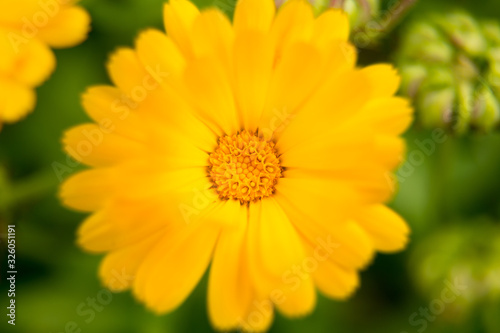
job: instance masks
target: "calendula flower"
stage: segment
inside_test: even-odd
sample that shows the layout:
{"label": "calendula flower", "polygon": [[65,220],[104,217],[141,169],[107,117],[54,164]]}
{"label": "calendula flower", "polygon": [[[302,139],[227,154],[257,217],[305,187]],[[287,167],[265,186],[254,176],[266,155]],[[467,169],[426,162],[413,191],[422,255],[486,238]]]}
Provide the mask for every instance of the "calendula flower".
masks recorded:
{"label": "calendula flower", "polygon": [[34,88],[40,85],[48,78],[55,68],[55,57],[50,48],[64,48],[73,46],[83,41],[86,37],[89,27],[90,16],[80,7],[73,4],[77,1],[71,0],[1,0],[0,5],[0,128],[3,123],[12,123],[21,119],[35,107],[36,99]]}
{"label": "calendula flower", "polygon": [[114,86],[93,87],[83,96],[84,107],[94,122],[71,129],[64,137],[66,152],[92,168],[70,177],[62,186],[61,195],[64,204],[75,209],[92,213],[78,231],[78,243],[88,251],[107,253],[100,269],[100,276],[105,286],[116,291],[131,288],[138,299],[159,314],[172,311],[186,299],[209,267],[208,308],[213,325],[220,330],[266,331],[272,321],[274,308],[290,318],[311,313],[316,301],[316,288],[333,299],[345,299],[358,285],[358,271],[369,263],[375,251],[391,252],[401,250],[407,241],[408,227],[399,216],[384,205],[393,192],[390,173],[399,163],[405,144],[399,136],[411,122],[412,111],[407,100],[393,96],[398,89],[399,77],[391,65],[376,65],[362,69],[356,68],[356,51],[348,42],[349,29],[347,16],[338,10],[329,10],[315,19],[311,6],[304,0],[288,1],[277,14],[272,0],[240,0],[237,5],[233,23],[217,9],[208,9],[201,12],[187,0],[172,0],[164,8],[166,33],[148,29],[138,37],[135,48],[122,48],[112,56],[108,69]]}

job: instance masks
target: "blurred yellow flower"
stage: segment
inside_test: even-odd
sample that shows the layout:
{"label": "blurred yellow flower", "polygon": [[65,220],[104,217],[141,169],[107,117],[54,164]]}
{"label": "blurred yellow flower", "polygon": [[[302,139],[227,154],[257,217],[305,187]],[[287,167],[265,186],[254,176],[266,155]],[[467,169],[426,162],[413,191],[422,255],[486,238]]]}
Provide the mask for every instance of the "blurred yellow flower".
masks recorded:
{"label": "blurred yellow flower", "polygon": [[36,95],[34,89],[45,81],[55,69],[55,57],[49,47],[58,48],[70,47],[80,43],[85,39],[89,28],[90,19],[88,13],[80,7],[74,5],[75,0],[1,0],[0,5],[0,129],[3,123],[12,123],[18,121],[34,108],[36,101]]}
{"label": "blurred yellow flower", "polygon": [[166,33],[148,29],[138,37],[135,48],[122,48],[112,56],[108,69],[114,86],[93,87],[83,97],[84,108],[95,123],[81,125],[68,131],[64,137],[65,149],[71,156],[93,168],[74,175],[63,184],[61,194],[64,204],[75,209],[93,213],[78,230],[78,243],[88,251],[107,254],[100,269],[101,280],[109,288],[116,291],[132,288],[135,296],[157,313],[173,311],[188,297],[211,263],[208,291],[208,307],[212,324],[220,330],[266,331],[272,321],[274,308],[287,316],[294,317],[311,313],[316,301],[316,288],[333,299],[345,299],[358,285],[358,271],[369,263],[375,251],[391,252],[403,249],[407,241],[408,227],[399,216],[384,205],[394,191],[388,175],[399,163],[404,150],[404,142],[399,136],[411,122],[412,111],[407,100],[393,96],[399,87],[399,77],[391,65],[377,65],[359,69],[355,67],[356,51],[348,41],[348,18],[340,11],[330,10],[315,19],[311,6],[304,0],[290,0],[276,14],[273,0],[240,0],[237,5],[233,24],[217,9],[208,9],[201,12],[187,0],[170,0],[164,10]]}

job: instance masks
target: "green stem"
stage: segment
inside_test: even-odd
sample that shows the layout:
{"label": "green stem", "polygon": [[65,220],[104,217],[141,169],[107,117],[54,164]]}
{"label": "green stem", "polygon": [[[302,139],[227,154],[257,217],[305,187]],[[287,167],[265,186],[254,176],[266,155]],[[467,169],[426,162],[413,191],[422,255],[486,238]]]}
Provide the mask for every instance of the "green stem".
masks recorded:
{"label": "green stem", "polygon": [[[398,4],[388,9],[378,18],[374,18],[373,20],[369,20],[362,26],[354,31],[352,36],[367,36],[364,46],[371,46],[383,36],[392,30],[399,22],[417,2],[419,0],[401,0]],[[361,6],[366,5],[368,1],[364,0],[358,0]]]}
{"label": "green stem", "polygon": [[20,180],[16,182],[10,182],[5,174],[0,175],[0,196],[1,200],[0,205],[0,212],[9,212],[13,208],[28,201],[36,199],[43,196],[48,192],[55,188],[58,182],[54,174],[52,169],[48,169],[39,172],[33,175]]}
{"label": "green stem", "polygon": [[385,26],[385,28],[386,32],[387,32],[393,29],[399,22],[410,10],[417,2],[419,0],[403,0],[399,2],[399,3],[393,10],[391,16],[390,14],[389,19]]}
{"label": "green stem", "polygon": [[358,3],[361,9],[362,15],[362,19],[364,23],[371,19],[371,6],[368,0],[358,0]]}

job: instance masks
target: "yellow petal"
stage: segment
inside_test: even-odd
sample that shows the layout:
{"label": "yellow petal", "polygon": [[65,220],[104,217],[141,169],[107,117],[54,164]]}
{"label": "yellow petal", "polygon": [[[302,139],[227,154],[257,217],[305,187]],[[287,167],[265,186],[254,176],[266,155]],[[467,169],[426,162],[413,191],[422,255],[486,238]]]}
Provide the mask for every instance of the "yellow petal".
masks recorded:
{"label": "yellow petal", "polygon": [[111,125],[116,133],[141,142],[146,142],[148,137],[148,133],[143,125],[145,117],[143,113],[139,114],[140,105],[131,102],[118,87],[106,86],[95,86],[90,88],[82,95],[82,105],[89,117],[94,120],[97,124],[102,126]]}
{"label": "yellow petal", "polygon": [[372,98],[384,98],[393,96],[397,91],[399,87],[401,79],[396,69],[392,65],[388,64],[377,64],[366,67],[361,70],[366,76],[370,83],[372,92],[371,95]]}
{"label": "yellow petal", "polygon": [[324,73],[322,66],[323,60],[320,53],[312,45],[304,43],[297,43],[286,53],[276,66],[269,89],[265,111],[259,123],[259,129],[269,140],[274,132],[278,131],[290,121],[299,106],[306,98],[310,96]]}
{"label": "yellow petal", "polygon": [[[110,77],[115,86],[121,89],[123,93],[131,97],[137,97],[132,99],[132,102],[143,103],[143,95],[147,101],[147,90],[155,90],[157,86],[153,80],[152,76],[145,70],[140,61],[135,50],[128,48],[120,48],[111,56],[107,66]],[[150,89],[146,89],[145,85],[150,87]]]}
{"label": "yellow petal", "polygon": [[192,223],[188,225],[179,226],[179,230],[170,232],[164,238],[145,260],[138,272],[134,290],[136,295],[157,313],[163,313],[171,311],[181,304],[191,292],[204,273],[211,259],[213,250],[221,228],[210,222],[217,221],[226,221],[222,224],[231,224],[230,219],[235,217],[231,214],[227,214],[227,210],[232,208],[222,201],[204,216],[202,223]]}
{"label": "yellow petal", "polygon": [[[123,176],[116,169],[114,173],[118,174],[116,178],[119,183],[114,185],[118,190],[111,192],[101,205],[100,210],[88,217],[78,230],[78,244],[87,251],[99,253],[109,251],[115,251],[121,248],[132,246],[150,235],[168,231],[178,227],[203,220],[205,214],[213,203],[216,195],[207,191],[212,184],[205,179],[203,170],[197,173],[187,169],[173,172],[166,175],[153,171],[150,176],[134,178]],[[188,206],[190,215],[182,210]],[[136,169],[135,174],[140,174],[140,170]],[[123,179],[128,179],[124,184]],[[129,230],[134,230],[133,234]]]}
{"label": "yellow petal", "polygon": [[[377,134],[378,130],[371,118],[380,117],[376,115],[370,117],[360,115],[350,119],[340,126],[332,126],[331,130],[317,134],[312,138],[306,138],[288,150],[280,149],[282,153],[281,158],[283,166],[289,169],[299,169],[303,171],[311,171],[315,170],[324,172],[319,176],[334,177],[340,180],[350,176],[356,176],[360,173],[352,173],[353,170],[366,170],[366,176],[371,175],[374,181],[385,175],[400,163],[405,147],[404,140],[396,136],[381,134]],[[362,167],[368,163],[376,166],[371,169]],[[337,151],[335,157],[328,152]],[[383,178],[381,182],[387,182]]]}
{"label": "yellow petal", "polygon": [[227,217],[231,222],[231,227],[224,228],[217,243],[210,271],[208,293],[208,305],[211,322],[220,330],[230,330],[238,327],[240,319],[244,317],[249,309],[254,296],[253,287],[248,275],[247,261],[245,257],[245,240],[247,229],[247,208],[243,206],[237,201],[229,201],[225,204],[230,206],[228,211],[231,215]]}
{"label": "yellow petal", "polygon": [[[322,293],[327,296],[336,299],[346,299],[356,289],[359,283],[359,277],[356,269],[364,266],[354,265],[351,260],[352,254],[348,252],[359,252],[359,245],[363,246],[363,243],[358,243],[359,239],[357,237],[351,238],[356,234],[334,231],[329,235],[323,234],[312,237],[308,233],[303,242],[310,260],[308,266],[314,280],[315,284]],[[346,245],[352,249],[346,251]],[[357,261],[355,257],[354,261]]]}
{"label": "yellow petal", "polygon": [[[350,122],[334,129],[333,127],[331,131],[319,134],[314,138],[299,143],[287,151],[283,151],[281,157],[282,165],[287,168],[291,169],[310,170],[320,170],[330,172],[330,176],[336,175],[340,177],[339,171],[346,171],[350,169],[358,169],[361,165],[366,164],[368,159],[370,164],[376,164],[380,167],[384,167],[385,171],[389,171],[396,167],[402,159],[405,147],[405,142],[401,138],[390,135],[377,135],[376,130],[366,126],[369,121],[357,122]],[[332,151],[338,152],[335,156],[328,153]]]}
{"label": "yellow petal", "polygon": [[327,47],[328,44],[337,41],[348,41],[350,29],[349,26],[349,20],[347,15],[344,11],[337,9],[329,9],[323,13],[315,20],[314,27],[313,42],[320,46]]}
{"label": "yellow petal", "polygon": [[84,220],[77,230],[77,244],[87,251],[96,253],[105,252],[111,249],[115,248],[116,230],[107,218],[107,214],[103,209],[92,214]]}
{"label": "yellow petal", "polygon": [[408,100],[400,97],[390,97],[386,98],[381,98],[370,101],[356,117],[355,121],[365,125],[369,125],[378,132],[391,135],[399,135],[405,131],[411,123],[413,119],[413,111]]}
{"label": "yellow petal", "polygon": [[406,146],[405,140],[399,137],[390,136],[386,135],[380,135],[375,138],[375,145],[373,153],[374,153],[376,159],[386,167],[389,171],[395,169],[404,159],[404,155]]}
{"label": "yellow petal", "polygon": [[273,0],[241,0],[237,2],[234,17],[234,28],[237,34],[241,31],[252,30],[260,31],[265,33],[268,32],[274,19],[276,8],[275,4]]}
{"label": "yellow petal", "polygon": [[[334,249],[331,260],[344,267],[360,269],[366,267],[371,261],[375,253],[371,242],[369,236],[364,229],[354,222],[350,221],[337,228],[334,228],[326,221],[322,221],[327,224],[325,228],[328,232],[329,230],[333,242],[338,243],[338,248]],[[339,231],[335,234],[336,229]]]}
{"label": "yellow petal", "polygon": [[[168,130],[165,127],[164,132],[173,132],[185,135],[185,138],[178,140],[191,141],[205,150],[212,149],[215,142],[215,138],[207,126],[194,116],[195,112],[184,97],[184,87],[181,87],[182,83],[182,77],[186,68],[186,60],[178,48],[172,41],[173,40],[157,30],[149,30],[140,35],[137,41],[137,54],[147,72],[162,86],[148,92],[148,99],[152,102],[146,105],[147,109],[140,112],[147,112],[160,119]],[[206,16],[200,15],[197,20],[201,20]],[[139,105],[138,109],[142,109]]]}
{"label": "yellow petal", "polygon": [[54,48],[65,48],[74,46],[79,44],[87,38],[87,34],[90,28],[90,16],[83,8],[76,6],[66,6],[61,8],[54,17],[50,17],[47,25],[42,28],[36,36]]}
{"label": "yellow petal", "polygon": [[0,12],[0,22],[5,22],[7,26],[15,26],[20,25],[21,19],[25,16],[31,14],[31,16],[38,11],[40,11],[40,6],[38,1],[34,0],[26,0],[22,1],[14,0],[2,0],[2,7],[5,9]]}
{"label": "yellow petal", "polygon": [[252,132],[256,130],[261,116],[268,93],[269,84],[273,70],[274,58],[273,48],[269,37],[261,32],[249,31],[243,31],[238,34],[235,42],[234,49],[235,95],[237,99],[238,107],[242,115],[244,128]]}
{"label": "yellow petal", "polygon": [[[346,116],[350,114],[340,112],[344,106],[344,98],[341,94],[350,89],[356,89],[338,85],[342,82],[358,80],[353,78],[354,74],[350,72],[355,63],[355,57],[346,57],[339,43],[330,48],[329,52],[322,52],[309,42],[297,42],[289,47],[288,52],[277,62],[269,92],[265,110],[258,126],[262,129],[262,134],[277,139],[283,134],[287,136],[286,132],[289,127],[294,131],[298,130],[298,124],[307,121],[317,123],[317,119],[342,115]],[[304,135],[293,135],[292,140],[303,141]],[[366,94],[356,90],[358,99]],[[287,142],[280,148],[285,151]],[[296,116],[301,119],[294,124]],[[338,117],[334,122],[340,122]],[[300,130],[304,131],[302,125]]]}
{"label": "yellow petal", "polygon": [[147,71],[152,74],[152,78],[161,84],[168,80],[173,80],[178,79],[185,68],[186,64],[186,60],[177,46],[170,37],[168,37],[163,33],[157,30],[149,29],[140,34],[136,41],[136,48],[138,56]]}
{"label": "yellow petal", "polygon": [[[165,108],[160,104],[164,97],[163,85],[158,84],[158,80],[163,80],[168,81],[170,77],[169,73],[164,68],[153,65],[153,67],[145,66],[134,49],[127,48],[119,49],[111,56],[107,66],[110,77],[113,83],[122,91],[123,95],[120,100],[135,110],[142,109],[156,111],[160,109],[164,113]],[[147,47],[141,44],[141,53],[148,52]],[[149,60],[154,59],[154,55],[150,55]],[[166,67],[174,65],[166,65],[165,63],[162,65]],[[142,37],[141,42],[147,42]]]}
{"label": "yellow petal", "polygon": [[[112,251],[117,251],[123,248],[134,246],[142,240],[154,234],[160,234],[169,226],[168,215],[162,207],[165,203],[159,203],[152,200],[138,204],[138,200],[125,200],[121,199],[110,202],[102,209],[96,212],[87,218],[78,229],[77,236],[77,241],[78,245],[88,252],[97,253]],[[133,234],[129,231],[133,229]]]}
{"label": "yellow petal", "polygon": [[78,161],[90,166],[107,166],[143,156],[147,153],[147,148],[141,143],[113,133],[113,127],[107,128],[93,124],[85,124],[73,128],[67,131],[63,140],[65,151]]}
{"label": "yellow petal", "polygon": [[[340,170],[359,165],[367,159],[367,156],[371,156],[375,146],[374,137],[361,126],[356,127],[347,127],[333,128],[328,132],[322,133],[313,139],[307,140],[307,139],[288,150],[283,150],[280,158],[284,167],[292,169],[299,168],[303,170]],[[333,150],[337,154],[330,154]]]}
{"label": "yellow petal", "polygon": [[160,232],[140,240],[138,243],[109,253],[100,264],[99,275],[104,286],[113,292],[117,292],[125,290],[131,287],[132,285],[137,271],[144,259],[157,244],[159,240],[163,235]]}
{"label": "yellow petal", "polygon": [[[322,198],[326,192],[334,199],[329,204],[338,205],[337,211],[328,213],[333,220],[338,220],[342,217],[345,217],[345,212],[353,208],[352,205],[367,204],[372,204],[389,200],[394,191],[393,185],[390,176],[390,171],[384,164],[385,161],[381,160],[377,162],[367,160],[364,164],[348,166],[347,165],[329,170],[311,170],[296,168],[287,170],[284,179],[280,179],[281,191],[288,198],[293,199],[293,201],[300,202],[300,197],[293,195],[292,187],[302,187],[310,195]],[[314,216],[313,212],[314,202],[311,202],[311,206],[305,205],[310,211],[310,216]],[[328,190],[327,186],[331,186],[332,190]],[[280,187],[276,189],[280,192]]]}
{"label": "yellow petal", "polygon": [[163,13],[164,17],[164,23],[168,36],[174,40],[185,56],[190,56],[193,52],[190,40],[190,32],[194,22],[199,14],[199,11],[194,4],[187,0],[170,0],[169,3],[165,4]]}
{"label": "yellow petal", "polygon": [[306,41],[310,39],[313,30],[314,16],[313,10],[311,4],[305,0],[289,0],[281,7],[277,14],[271,29],[270,34],[273,40],[277,50],[276,52],[278,59],[282,56],[287,48],[298,41]]}
{"label": "yellow petal", "polygon": [[[301,275],[285,272],[285,281],[284,279],[285,287],[281,289],[284,290],[285,298],[282,300],[276,302],[276,308],[284,315],[288,317],[301,317],[310,314],[314,309],[317,299],[316,290],[312,276],[308,276],[304,278],[303,274],[307,274],[306,269]],[[270,295],[271,295],[276,291],[272,291]]]}
{"label": "yellow petal", "polygon": [[4,51],[0,53],[0,72],[5,73],[11,72],[15,62],[17,54],[20,49],[19,47],[25,45],[25,40],[21,35],[1,27],[0,28],[0,49]]}
{"label": "yellow petal", "polygon": [[37,86],[44,82],[52,73],[56,65],[56,61],[53,53],[46,45],[35,39],[33,39],[21,47],[18,54],[16,56],[15,64],[11,69],[13,78],[14,78],[19,82],[31,86]]}
{"label": "yellow petal", "polygon": [[116,179],[113,175],[112,171],[108,169],[92,169],[75,174],[66,180],[61,187],[60,192],[60,196],[63,203],[67,206],[76,210],[91,212],[99,209],[103,207],[111,194],[115,192],[117,186]]}
{"label": "yellow petal", "polygon": [[274,316],[273,303],[268,299],[255,297],[248,310],[246,314],[240,321],[240,328],[245,332],[264,332],[268,331],[272,323]]}
{"label": "yellow petal", "polygon": [[317,270],[313,274],[315,283],[319,290],[326,296],[335,299],[345,299],[351,295],[359,285],[359,277],[357,272],[353,270],[343,268],[331,261],[324,261],[319,265]]}
{"label": "yellow petal", "polygon": [[[254,275],[264,280],[264,284],[270,285],[269,291],[281,285],[281,276],[294,265],[300,264],[305,256],[300,240],[297,234],[285,213],[277,204],[274,199],[267,199],[250,206],[250,218],[248,236],[248,253]],[[274,277],[275,281],[271,281]]]}
{"label": "yellow petal", "polygon": [[409,228],[403,219],[393,211],[384,205],[374,205],[359,212],[357,219],[358,223],[369,233],[373,241],[375,247],[378,251],[387,252],[396,252],[402,250],[406,245],[408,241]]}
{"label": "yellow petal", "polygon": [[[159,149],[166,149],[172,151],[172,147],[178,150],[191,147],[196,147],[204,151],[211,151],[216,143],[216,137],[204,123],[194,117],[193,112],[187,104],[178,96],[171,91],[168,95],[164,90],[160,89],[149,92],[148,97],[149,102],[145,104],[133,102],[117,88],[105,86],[91,87],[84,95],[82,103],[89,116],[100,125],[107,125],[111,124],[117,133]],[[176,110],[169,112],[164,110]]]}
{"label": "yellow petal", "polygon": [[362,202],[362,196],[346,182],[324,177],[309,177],[298,174],[296,177],[294,172],[286,171],[284,178],[280,179],[276,187],[276,196],[278,201],[285,200],[302,211],[303,214],[312,219],[318,221],[325,220],[331,223],[343,223],[345,219],[349,216],[351,209]]}
{"label": "yellow petal", "polygon": [[362,202],[365,204],[370,204],[389,201],[394,192],[394,188],[389,176],[388,168],[382,163],[392,163],[392,161],[387,162],[383,160],[380,161],[368,162],[353,168],[325,174],[324,177],[331,177],[337,179],[343,179],[351,185],[362,198]]}
{"label": "yellow petal", "polygon": [[337,126],[339,126],[355,114],[359,112],[370,96],[370,86],[363,73],[356,71],[342,71],[337,75],[332,75],[328,82],[322,85],[314,95],[290,118],[289,122],[278,135],[277,138],[280,151],[285,152],[294,146],[307,140],[312,140],[317,136],[331,131]]}
{"label": "yellow petal", "polygon": [[305,273],[299,277],[295,276],[294,267],[302,265],[305,258],[304,250],[299,236],[287,216],[274,199],[266,199],[250,207],[250,214],[248,238],[248,257],[251,274],[260,295],[270,297],[274,290],[280,290],[284,296],[284,300],[276,303],[276,307],[287,316],[297,316],[304,315],[311,311],[315,305],[316,296],[313,284],[309,274]]}
{"label": "yellow petal", "polygon": [[233,95],[232,88],[224,70],[219,63],[214,60],[209,58],[193,60],[189,65],[185,73],[185,81],[189,91],[189,100],[197,106],[197,110],[202,118],[209,122],[218,128],[218,134],[226,134],[235,133],[241,128],[239,116]]}
{"label": "yellow petal", "polygon": [[215,9],[209,9],[201,12],[194,22],[191,33],[191,38],[195,56],[199,58],[206,56],[213,56],[217,58],[222,62],[230,66],[231,62],[231,56],[234,39],[234,32],[231,23],[225,14]]}
{"label": "yellow petal", "polygon": [[206,152],[196,147],[196,146],[171,132],[165,132],[151,124],[149,141],[144,142],[140,142],[118,134],[114,134],[115,125],[111,122],[109,126],[105,127],[92,124],[82,125],[69,130],[63,140],[66,152],[79,161],[91,166],[109,166],[125,162],[131,160],[142,160],[146,155],[150,160],[157,159],[162,161],[163,167],[167,170],[182,168],[203,167],[207,165],[208,156]]}
{"label": "yellow petal", "polygon": [[329,260],[343,267],[351,269],[358,269],[363,268],[372,260],[374,253],[374,249],[370,238],[366,231],[352,221],[346,219],[345,222],[339,223],[328,218],[327,213],[328,209],[323,207],[320,212],[324,214],[324,218],[320,220],[314,219],[304,214],[299,207],[295,206],[280,196],[276,196],[276,199],[287,214],[293,224],[298,230],[309,247],[318,248],[322,253],[319,261]]}
{"label": "yellow petal", "polygon": [[[121,49],[114,54],[107,66],[112,80],[115,84],[123,92],[123,96],[117,101],[112,102],[113,110],[117,112],[117,107],[125,113],[129,109],[144,112],[151,116],[161,120],[165,128],[152,126],[167,135],[173,136],[183,131],[184,138],[179,142],[194,142],[205,149],[212,148],[216,138],[210,131],[208,127],[195,116],[194,111],[187,102],[196,102],[193,97],[184,97],[187,92],[175,90],[168,85],[159,85],[153,78],[155,74],[148,72],[141,62],[135,51],[131,49]],[[205,70],[206,75],[198,79],[193,71],[197,70],[196,66],[203,66],[194,62],[187,71],[191,74],[191,79],[197,84],[192,87],[196,94],[203,95],[207,98],[197,101],[204,104],[204,112],[213,117],[213,110],[219,110],[219,105],[213,105],[212,102],[221,104],[227,110],[231,105],[220,98],[226,98],[228,90],[211,87],[221,93],[216,96],[210,95],[210,91],[206,92],[204,84],[218,84],[217,79],[219,78],[227,82],[222,73],[218,78],[213,77],[215,68]],[[234,107],[232,112],[236,115]]]}
{"label": "yellow petal", "polygon": [[188,204],[197,199],[197,192],[203,192],[212,185],[206,176],[206,167],[200,167],[169,169],[169,161],[165,161],[160,158],[154,158],[147,161],[132,161],[128,163],[113,167],[93,169],[77,173],[63,183],[60,195],[65,205],[78,210],[89,211],[95,211],[101,209],[114,198],[125,198],[137,200],[152,200],[160,198],[169,204],[165,206],[173,211],[178,219],[183,219],[179,205],[184,202]]}
{"label": "yellow petal", "polygon": [[0,122],[12,123],[21,119],[34,109],[36,100],[35,92],[30,88],[15,82],[2,79],[0,79]]}

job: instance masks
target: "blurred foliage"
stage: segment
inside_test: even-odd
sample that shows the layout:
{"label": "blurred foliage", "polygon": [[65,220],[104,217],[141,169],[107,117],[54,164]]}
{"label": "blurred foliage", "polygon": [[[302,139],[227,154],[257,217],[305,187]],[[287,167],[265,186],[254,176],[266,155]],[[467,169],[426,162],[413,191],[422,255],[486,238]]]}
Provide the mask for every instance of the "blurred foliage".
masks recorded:
{"label": "blurred foliage", "polygon": [[488,314],[497,309],[500,303],[500,224],[481,218],[441,228],[425,239],[418,245],[411,255],[410,261],[414,283],[422,294],[435,304],[434,312],[439,312],[445,320],[452,321],[459,317],[463,322],[470,318],[474,310],[482,310],[485,314],[484,328],[492,328]]}
{"label": "blurred foliage", "polygon": [[[55,195],[60,181],[53,169],[54,162],[69,166],[64,178],[78,169],[67,160],[61,149],[60,139],[67,128],[89,120],[80,105],[80,96],[88,86],[109,82],[104,68],[109,54],[119,46],[131,46],[139,31],[147,27],[162,28],[162,0],[82,0],[93,17],[93,29],[88,40],[76,48],[57,51],[58,67],[51,79],[38,90],[39,99],[37,109],[22,122],[4,128],[0,134],[0,225],[4,233],[6,224],[16,223],[18,279],[17,284],[17,323],[15,330],[2,319],[0,332],[61,333],[74,322],[84,332],[130,333],[211,332],[206,310],[206,277],[183,305],[171,314],[157,317],[136,301],[130,293],[113,294],[111,302],[94,311],[95,317],[77,314],[78,309],[88,310],[87,298],[97,298],[102,289],[97,278],[98,257],[84,253],[74,245],[75,230],[85,216],[62,208]],[[333,301],[320,297],[315,311],[306,318],[293,320],[277,317],[270,332],[333,332],[386,333],[417,332],[421,325],[412,324],[410,317],[422,307],[427,307],[453,271],[451,267],[462,260],[482,271],[487,272],[495,235],[500,219],[500,137],[498,133],[457,137],[448,134],[443,142],[432,141],[432,130],[424,130],[417,126],[407,133],[409,159],[399,171],[400,189],[392,205],[412,226],[412,240],[407,251],[394,255],[378,255],[374,262],[362,275],[362,285],[353,298],[343,302]],[[476,18],[499,20],[500,4],[497,0],[474,1],[422,0],[398,27],[373,47],[360,49],[360,63],[391,62],[399,46],[405,44],[405,35],[410,23],[429,12],[442,13],[444,8],[457,3]],[[500,307],[498,300],[490,299],[485,307],[486,298],[475,297],[477,301],[464,304],[468,309],[468,316],[440,315],[427,323],[426,332],[436,333],[498,332]],[[447,263],[436,267],[433,280],[427,278],[424,257],[447,258]],[[205,0],[195,2],[201,7],[217,5],[230,14],[234,8],[234,0]],[[381,1],[379,17],[385,17],[390,1]],[[424,157],[420,160],[412,159],[417,153]],[[3,278],[1,288],[3,295],[6,286]],[[484,294],[484,290],[474,291],[478,296]],[[6,297],[1,297],[4,310]]]}

